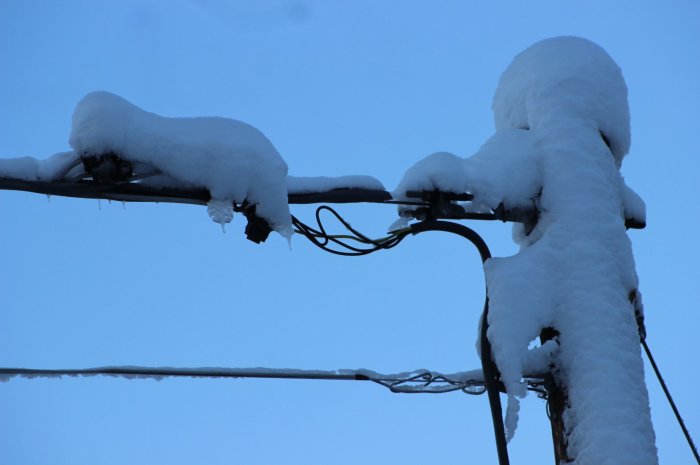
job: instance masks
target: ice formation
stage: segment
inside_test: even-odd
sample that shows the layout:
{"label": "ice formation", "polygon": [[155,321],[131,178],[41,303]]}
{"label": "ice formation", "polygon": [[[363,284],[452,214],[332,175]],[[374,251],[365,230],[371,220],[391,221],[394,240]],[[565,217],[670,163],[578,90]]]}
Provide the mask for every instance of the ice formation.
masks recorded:
{"label": "ice formation", "polygon": [[502,75],[493,102],[496,132],[473,157],[462,159],[447,153],[433,154],[410,168],[394,193],[401,198],[409,190],[433,190],[473,193],[475,202],[491,207],[535,206],[540,214],[536,224],[514,226],[514,239],[522,246],[515,256],[488,260],[485,268],[490,307],[488,336],[508,394],[506,428],[510,439],[516,429],[519,401],[527,392],[522,378],[530,364],[528,346],[548,326],[557,329],[559,346],[552,354],[557,376],[568,388],[569,404],[564,417],[570,455],[581,465],[624,464],[654,464],[658,463],[643,370],[635,312],[629,297],[638,287],[631,244],[625,230],[625,217],[644,222],[644,203],[624,182],[618,170],[631,142],[626,86],[619,67],[602,48],[587,40],[573,37],[561,37],[540,41],[518,55]]}
{"label": "ice formation", "polygon": [[292,234],[291,219],[287,202],[286,178],[287,165],[269,140],[257,129],[245,123],[231,119],[212,117],[188,118],[168,118],[144,111],[119,96],[106,92],[93,92],[84,97],[79,103],[74,113],[70,144],[76,153],[82,156],[91,155],[116,154],[122,159],[151,166],[167,177],[183,183],[207,188],[214,202],[210,204],[210,214],[214,211],[213,220],[219,222],[231,221],[232,209],[222,209],[222,205],[247,202],[256,206],[256,214],[268,221],[273,229],[287,237]]}

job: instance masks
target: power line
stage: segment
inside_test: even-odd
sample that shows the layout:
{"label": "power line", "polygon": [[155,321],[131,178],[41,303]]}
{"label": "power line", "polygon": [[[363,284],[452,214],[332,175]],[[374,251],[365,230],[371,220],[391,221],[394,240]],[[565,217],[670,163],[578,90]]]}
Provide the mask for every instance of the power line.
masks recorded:
{"label": "power line", "polygon": [[700,465],[700,456],[696,447],[688,430],[676,405],[666,384],[654,359],[645,337],[641,337],[641,343],[651,364],[653,369],[670,405],[679,424],[682,430],[688,444],[695,458],[696,462]]}
{"label": "power line", "polygon": [[[59,378],[65,376],[109,376],[133,379],[192,378],[223,378],[236,379],[253,378],[266,379],[370,381],[387,388],[394,393],[422,393],[435,394],[459,391],[472,395],[479,395],[486,392],[483,377],[479,370],[468,372],[444,374],[427,370],[420,370],[396,374],[383,374],[367,370],[336,370],[332,371],[287,369],[253,368],[189,368],[122,366],[111,366],[79,369],[46,369],[0,368],[0,381],[7,381],[13,377],[36,378]],[[533,385],[538,385],[539,379],[532,378]]]}

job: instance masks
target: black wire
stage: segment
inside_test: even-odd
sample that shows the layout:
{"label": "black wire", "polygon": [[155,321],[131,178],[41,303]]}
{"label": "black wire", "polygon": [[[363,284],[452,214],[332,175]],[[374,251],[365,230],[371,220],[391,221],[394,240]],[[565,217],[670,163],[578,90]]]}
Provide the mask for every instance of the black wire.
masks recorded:
{"label": "black wire", "polygon": [[[480,336],[481,362],[487,394],[491,410],[494,433],[498,457],[499,465],[509,465],[507,442],[504,428],[499,388],[500,380],[500,374],[492,356],[491,345],[487,335],[488,323],[489,301],[487,293],[484,304]],[[456,234],[470,241],[477,249],[484,264],[491,256],[490,250],[482,238],[472,229],[458,223],[430,220],[411,225],[411,234],[417,234],[428,231],[441,231]]]}
{"label": "black wire", "polygon": [[[313,228],[305,224],[292,215],[292,220],[297,232],[305,236],[316,246],[331,253],[347,256],[359,256],[395,247],[410,233],[415,235],[427,231],[436,231],[451,232],[467,239],[476,247],[480,255],[482,263],[491,257],[488,247],[481,237],[473,230],[460,224],[442,221],[426,221],[414,224],[408,229],[391,235],[387,238],[378,241],[370,239],[355,229],[332,208],[324,205],[317,208],[315,215],[318,229]],[[486,333],[488,326],[488,297],[486,297],[483,309],[481,339],[481,358],[486,390],[490,404],[499,465],[508,465],[509,461],[500,400],[499,384],[500,374],[492,358],[491,346]],[[352,235],[352,240],[372,246],[364,249],[347,244],[336,236],[328,235],[320,215],[324,211],[329,211]],[[337,250],[328,246],[331,242],[344,248],[348,251]]]}
{"label": "black wire", "polygon": [[[366,236],[354,228],[332,208],[324,205],[316,208],[315,217],[318,229],[307,225],[294,216],[292,216],[292,222],[296,232],[305,236],[311,243],[325,251],[342,256],[363,256],[381,250],[386,250],[394,247],[400,243],[408,234],[408,230],[399,232],[392,234],[385,238],[378,240],[374,240]],[[346,234],[347,238],[344,238],[369,247],[360,247],[350,244],[337,235],[332,235],[328,234],[324,225],[321,215],[324,210],[328,212],[351,234]],[[330,246],[332,244],[337,247]]]}
{"label": "black wire", "polygon": [[641,343],[645,351],[654,371],[672,409],[690,447],[697,463],[700,465],[700,456],[689,432],[674,401],[668,388],[652,355],[651,351],[644,338],[641,338]]}
{"label": "black wire", "polygon": [[320,215],[322,211],[327,211],[334,215],[337,220],[351,232],[360,238],[368,242],[372,242],[372,240],[365,236],[363,234],[356,230],[345,220],[333,209],[325,205],[322,205],[317,208],[315,215],[318,224],[322,231],[325,235],[325,230],[321,221]]}

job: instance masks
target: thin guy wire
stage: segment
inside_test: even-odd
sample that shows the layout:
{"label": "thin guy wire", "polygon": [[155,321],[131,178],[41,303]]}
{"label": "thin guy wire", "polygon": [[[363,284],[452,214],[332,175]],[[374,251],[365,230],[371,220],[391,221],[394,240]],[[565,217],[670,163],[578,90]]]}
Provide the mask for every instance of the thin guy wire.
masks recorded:
{"label": "thin guy wire", "polygon": [[653,357],[650,349],[646,342],[645,338],[641,338],[641,342],[654,371],[661,386],[672,409],[695,458],[696,462],[700,465],[700,456],[689,432],[674,401],[668,388]]}

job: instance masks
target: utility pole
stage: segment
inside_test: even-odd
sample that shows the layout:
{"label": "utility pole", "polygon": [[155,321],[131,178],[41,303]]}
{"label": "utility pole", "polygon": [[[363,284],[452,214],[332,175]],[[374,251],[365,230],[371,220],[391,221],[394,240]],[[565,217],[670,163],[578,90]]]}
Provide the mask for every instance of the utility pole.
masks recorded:
{"label": "utility pole", "polygon": [[[557,373],[556,366],[552,366],[549,373],[545,376],[545,387],[547,398],[547,413],[550,421],[555,461],[555,465],[559,465],[563,463],[569,463],[573,461],[567,451],[567,440],[565,431],[563,415],[568,403],[568,397],[566,387]],[[559,333],[556,329],[548,327],[541,332],[540,338],[541,344],[554,340],[558,341]]]}

